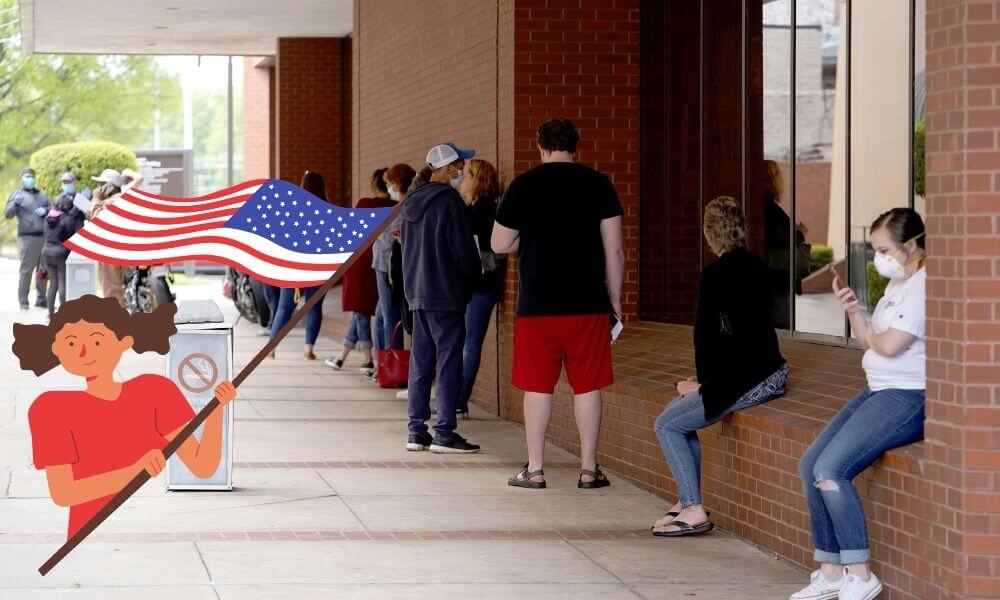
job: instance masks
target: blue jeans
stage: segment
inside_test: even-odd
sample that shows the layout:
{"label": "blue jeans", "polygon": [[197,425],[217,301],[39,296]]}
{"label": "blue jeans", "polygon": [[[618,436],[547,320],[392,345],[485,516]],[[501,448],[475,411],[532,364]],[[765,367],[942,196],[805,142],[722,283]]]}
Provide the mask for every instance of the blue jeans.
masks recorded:
{"label": "blue jeans", "polygon": [[364,350],[372,347],[371,330],[371,316],[356,312],[354,312],[348,332],[343,343],[345,349],[352,350],[356,347],[361,350]]}
{"label": "blue jeans", "polygon": [[497,302],[496,296],[488,292],[476,292],[472,296],[465,313],[466,336],[463,353],[463,374],[461,394],[459,400],[459,408],[466,412],[481,362],[482,348],[489,324],[493,309]]}
{"label": "blue jeans", "polygon": [[[799,470],[810,512],[813,537],[816,548],[814,558],[817,562],[836,564],[853,564],[867,562],[870,554],[863,506],[851,480],[887,450],[923,439],[925,395],[923,390],[888,389],[875,392],[866,389],[849,402],[826,427],[803,455],[799,463]],[[820,489],[822,482],[831,489]]]}
{"label": "blue jeans", "polygon": [[268,308],[269,318],[269,324],[274,320],[277,310],[280,293],[280,288],[266,283],[262,283],[265,300]]}
{"label": "blue jeans", "polygon": [[448,443],[452,440],[457,423],[456,410],[461,388],[463,361],[462,353],[465,335],[464,315],[460,312],[450,312],[415,310],[413,314],[414,324],[408,376],[408,395],[409,433],[421,435],[428,433],[426,422],[431,416],[430,393],[432,384],[437,380],[437,423],[434,427],[437,438]]}
{"label": "blue jeans", "polygon": [[[281,288],[276,310],[273,316],[270,326],[270,337],[274,338],[278,331],[288,323],[297,305],[294,296],[296,288]],[[305,319],[305,326],[306,330],[305,341],[306,345],[314,345],[317,340],[322,320],[322,299],[310,310]],[[319,286],[301,288],[303,296],[307,301],[318,290]]]}
{"label": "blue jeans", "polygon": [[403,348],[403,334],[402,329],[395,343],[391,341],[393,329],[401,319],[401,303],[393,299],[389,282],[388,272],[376,270],[376,278],[378,289],[378,303],[375,318],[375,336],[374,340],[376,349],[387,349],[391,347],[398,349]]}
{"label": "blue jeans", "polygon": [[681,506],[685,507],[702,504],[700,488],[701,470],[701,449],[697,430],[714,424],[733,412],[766,402],[784,393],[788,367],[786,363],[763,382],[751,390],[721,414],[712,419],[706,419],[700,390],[674,399],[655,421],[654,429],[677,487]]}

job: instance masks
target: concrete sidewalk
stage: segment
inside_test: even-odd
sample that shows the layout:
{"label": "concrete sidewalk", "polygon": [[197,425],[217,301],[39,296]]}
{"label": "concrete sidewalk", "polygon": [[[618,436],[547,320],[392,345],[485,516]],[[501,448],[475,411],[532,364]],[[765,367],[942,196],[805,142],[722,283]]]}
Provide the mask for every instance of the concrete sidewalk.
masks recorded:
{"label": "concrete sidewalk", "polygon": [[[430,597],[515,598],[783,599],[803,585],[806,575],[728,534],[717,532],[698,538],[673,540],[650,538],[648,526],[669,507],[665,502],[613,476],[613,486],[597,491],[578,490],[576,458],[557,447],[548,449],[548,490],[522,490],[505,485],[524,458],[523,430],[473,408],[473,420],[460,422],[460,432],[485,448],[479,455],[449,456],[406,452],[406,406],[392,391],[379,390],[358,375],[356,354],[341,373],[301,357],[302,332],[298,329],[240,388],[236,405],[234,492],[164,492],[163,476],[148,484],[49,575],[41,578],[36,569],[64,540],[68,512],[50,501],[43,473],[33,468],[26,412],[34,398],[45,389],[80,388],[82,383],[59,369],[40,378],[20,370],[10,350],[12,322],[43,322],[45,311],[18,312],[14,291],[15,262],[0,259],[0,308],[4,351],[1,365],[9,381],[0,392],[0,597],[7,599],[174,599],[180,594],[189,599],[426,598]],[[236,365],[244,365],[264,342],[252,324],[240,323],[236,329]],[[126,354],[121,376],[165,372],[163,356]],[[181,299],[218,294],[220,283],[205,287],[177,287]],[[321,337],[317,352],[322,358],[336,351],[337,343]]]}

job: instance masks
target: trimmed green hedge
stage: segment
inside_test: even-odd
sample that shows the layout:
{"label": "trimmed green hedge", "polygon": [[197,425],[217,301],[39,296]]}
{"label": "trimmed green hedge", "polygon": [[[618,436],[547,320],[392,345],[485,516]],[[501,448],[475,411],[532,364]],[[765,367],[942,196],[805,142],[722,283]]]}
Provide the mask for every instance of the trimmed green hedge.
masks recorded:
{"label": "trimmed green hedge", "polygon": [[873,261],[868,261],[866,265],[866,270],[868,289],[868,307],[869,311],[873,311],[878,302],[882,297],[890,280],[881,276],[876,269]]}
{"label": "trimmed green hedge", "polygon": [[834,254],[833,249],[831,246],[820,244],[813,244],[811,247],[811,272],[814,272],[833,262]]}
{"label": "trimmed green hedge", "polygon": [[61,192],[61,175],[67,171],[72,171],[81,183],[78,187],[95,187],[91,177],[99,175],[106,167],[120,171],[126,168],[137,169],[136,155],[125,146],[112,142],[97,141],[99,142],[79,142],[56,144],[42,148],[31,155],[29,165],[36,170],[37,186],[53,198]]}

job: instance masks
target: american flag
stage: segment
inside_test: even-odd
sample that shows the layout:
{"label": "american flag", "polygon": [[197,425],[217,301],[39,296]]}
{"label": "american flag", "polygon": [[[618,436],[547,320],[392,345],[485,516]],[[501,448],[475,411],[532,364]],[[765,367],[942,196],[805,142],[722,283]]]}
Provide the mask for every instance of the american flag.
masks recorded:
{"label": "american flag", "polygon": [[316,197],[295,185],[275,179],[249,181],[205,196],[188,199],[165,197],[132,188],[106,206],[65,244],[69,249],[101,262],[126,266],[198,260],[222,263],[243,271],[260,280],[282,287],[304,287],[322,284],[374,233],[394,208],[359,209],[338,207]]}

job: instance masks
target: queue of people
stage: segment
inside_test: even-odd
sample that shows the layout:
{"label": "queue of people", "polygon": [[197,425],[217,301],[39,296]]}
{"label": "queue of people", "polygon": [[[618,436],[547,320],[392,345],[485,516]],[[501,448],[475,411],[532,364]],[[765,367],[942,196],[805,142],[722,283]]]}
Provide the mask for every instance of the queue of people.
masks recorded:
{"label": "queue of people", "polygon": [[[120,172],[112,168],[104,169],[100,175],[92,177],[96,187],[81,187],[76,175],[70,170],[61,175],[61,192],[53,201],[37,185],[36,172],[29,166],[21,170],[20,185],[9,196],[4,212],[5,219],[17,219],[17,242],[19,261],[18,301],[22,310],[29,310],[29,291],[33,276],[36,284],[35,307],[47,308],[50,318],[56,310],[56,299],[63,304],[66,296],[66,262],[69,252],[62,243],[82,228],[85,222],[116,201],[126,189],[142,184],[142,174],[127,168]],[[123,268],[116,265],[97,263],[98,281],[104,297],[114,297],[124,306]]]}
{"label": "queue of people", "polygon": [[[342,309],[353,314],[340,352],[325,363],[340,370],[352,350],[363,353],[362,373],[377,379],[376,351],[403,347],[402,328],[410,333],[407,450],[474,454],[482,449],[457,432],[458,418],[467,415],[489,323],[505,292],[506,255],[516,252],[518,278],[511,382],[523,392],[527,462],[506,483],[517,488],[545,489],[544,452],[554,390],[564,368],[572,391],[580,442],[579,489],[600,489],[611,484],[596,461],[604,388],[613,383],[611,323],[621,319],[625,262],[622,237],[623,206],[609,177],[576,161],[579,132],[570,120],[558,118],[540,124],[535,138],[541,164],[515,177],[503,192],[495,166],[449,142],[432,147],[420,172],[401,162],[371,175],[370,194],[355,204],[362,208],[402,206],[400,214],[343,277]],[[925,227],[918,212],[900,207],[878,216],[869,229],[876,270],[891,281],[869,319],[856,295],[831,268],[833,291],[865,352],[862,364],[869,384],[831,420],[801,458],[799,469],[810,514],[817,569],[806,586],[789,600],[872,600],[883,586],[870,569],[866,517],[852,480],[886,451],[923,438],[925,387]],[[735,412],[769,402],[785,393],[790,371],[775,334],[774,271],[794,261],[787,254],[789,220],[769,217],[785,241],[770,248],[767,263],[748,250],[744,207],[734,198],[720,195],[704,207],[703,237],[717,259],[702,269],[693,337],[696,375],[676,384],[677,395],[655,421],[654,431],[677,489],[677,503],[650,527],[655,537],[686,537],[714,529],[701,494],[701,450],[698,432]],[[42,263],[51,285],[39,284],[36,305],[54,309],[57,296],[65,300],[65,242],[88,218],[75,204],[77,179],[71,172],[62,176],[63,192],[53,202],[36,187],[35,172],[26,167],[4,215],[18,220],[19,302],[27,310],[30,278]],[[95,215],[115,201],[137,175],[106,169],[96,180],[90,214]],[[287,323],[299,300],[313,295],[318,288],[272,290],[271,337]],[[312,361],[322,318],[321,301],[306,317],[304,356]],[[121,267],[100,265],[99,275],[104,296],[120,297]],[[323,176],[307,170],[300,186],[328,202]],[[769,213],[781,195],[781,180],[772,169]],[[436,423],[429,429],[433,396],[437,399]]]}

